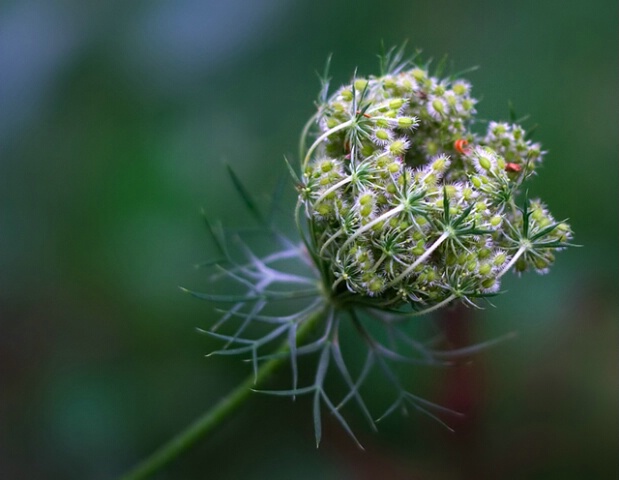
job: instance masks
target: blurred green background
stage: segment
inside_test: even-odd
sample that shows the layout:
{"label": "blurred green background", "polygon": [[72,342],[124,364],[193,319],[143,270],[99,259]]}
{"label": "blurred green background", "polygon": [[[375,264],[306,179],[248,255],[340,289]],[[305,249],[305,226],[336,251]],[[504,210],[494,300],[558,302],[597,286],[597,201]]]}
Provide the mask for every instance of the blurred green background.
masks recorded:
{"label": "blurred green background", "polygon": [[[380,42],[420,47],[426,58],[448,55],[456,70],[481,66],[469,75],[482,119],[507,120],[509,99],[519,115],[532,115],[525,125],[540,124],[535,136],[549,153],[529,192],[543,197],[558,218],[569,217],[581,248],[561,253],[549,276],[509,277],[503,286],[510,291],[471,321],[472,342],[517,330],[520,337],[480,356],[474,367],[473,417],[454,436],[421,415],[387,419],[373,435],[353,409],[348,414],[367,451],[362,454],[327,415],[323,445],[315,450],[309,401],[255,396],[229,423],[158,477],[173,479],[306,479],[617,478],[619,445],[618,292],[618,14],[616,1],[434,1],[184,0],[83,2],[75,0],[27,0],[0,2],[0,479],[114,478],[202,412],[249,373],[249,366],[235,358],[203,357],[218,344],[194,331],[214,320],[213,307],[181,294],[176,285],[202,286],[206,274],[191,267],[214,253],[199,216],[199,208],[235,227],[249,218],[225,176],[224,160],[229,162],[260,199],[267,199],[284,169],[283,154],[294,159],[299,130],[312,112],[319,85],[316,74],[332,51],[334,86],[348,80],[356,66],[361,74],[375,73]],[[420,378],[418,394],[440,402],[454,372],[410,370]],[[287,371],[275,383],[286,386]],[[283,227],[291,226],[284,207]]]}

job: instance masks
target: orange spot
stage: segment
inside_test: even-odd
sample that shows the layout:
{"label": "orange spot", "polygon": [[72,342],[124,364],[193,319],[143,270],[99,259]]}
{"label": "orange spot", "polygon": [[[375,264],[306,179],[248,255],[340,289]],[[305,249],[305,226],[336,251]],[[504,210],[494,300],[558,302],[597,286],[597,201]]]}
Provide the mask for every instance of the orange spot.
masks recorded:
{"label": "orange spot", "polygon": [[522,166],[518,164],[510,162],[505,165],[505,170],[508,172],[519,172],[522,170]]}
{"label": "orange spot", "polygon": [[468,154],[471,150],[466,148],[469,142],[467,140],[463,139],[459,139],[454,142],[454,148],[460,153],[464,155]]}

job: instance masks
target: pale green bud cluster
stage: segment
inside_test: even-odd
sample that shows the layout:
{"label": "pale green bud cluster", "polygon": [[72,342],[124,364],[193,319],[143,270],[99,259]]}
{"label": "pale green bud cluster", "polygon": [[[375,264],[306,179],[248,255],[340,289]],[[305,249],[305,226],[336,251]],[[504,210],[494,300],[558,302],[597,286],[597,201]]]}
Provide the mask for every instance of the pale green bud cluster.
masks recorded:
{"label": "pale green bud cluster", "polygon": [[310,244],[314,258],[320,263],[323,279],[333,294],[360,296],[375,304],[397,306],[403,303],[431,307],[459,298],[467,300],[497,292],[502,274],[515,266],[518,272],[530,268],[544,273],[554,260],[552,250],[566,246],[571,234],[568,224],[555,222],[540,201],[529,202],[524,209],[517,209],[514,197],[523,181],[543,155],[539,145],[528,140],[521,126],[490,121],[485,137],[478,137],[471,129],[476,111],[470,84],[463,80],[434,78],[422,67],[378,77],[358,78],[340,89],[320,107],[315,121],[320,130],[313,145],[304,154],[300,198],[309,222]]}
{"label": "pale green bud cluster", "polygon": [[546,152],[542,151],[540,143],[535,143],[528,139],[525,131],[520,125],[494,122],[489,122],[486,136],[483,138],[482,143],[492,148],[509,163],[514,164],[526,169],[527,173],[534,171],[536,165],[542,161],[543,156]]}

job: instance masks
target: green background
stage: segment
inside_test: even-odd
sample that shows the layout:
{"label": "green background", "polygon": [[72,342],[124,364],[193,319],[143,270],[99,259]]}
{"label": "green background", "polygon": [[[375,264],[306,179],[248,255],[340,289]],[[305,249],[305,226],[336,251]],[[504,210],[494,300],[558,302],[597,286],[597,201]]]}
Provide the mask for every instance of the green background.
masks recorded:
{"label": "green background", "polygon": [[[350,79],[355,66],[362,75],[376,72],[380,42],[421,48],[425,58],[449,57],[456,71],[479,65],[480,69],[469,74],[481,119],[507,120],[509,99],[519,115],[531,114],[526,125],[540,124],[535,137],[549,152],[529,192],[543,197],[557,218],[569,217],[581,248],[560,253],[550,275],[508,276],[503,285],[509,292],[469,322],[472,342],[518,330],[518,338],[481,355],[474,366],[474,417],[454,436],[423,416],[389,417],[373,435],[353,409],[348,415],[367,452],[360,453],[332,419],[326,418],[324,444],[315,449],[309,401],[256,396],[223,427],[159,477],[173,479],[306,479],[616,478],[619,443],[618,327],[618,14],[616,1],[313,1],[268,0],[99,2],[29,0],[0,2],[0,479],[114,478],[198,415],[249,373],[249,366],[236,358],[204,357],[218,343],[195,333],[195,327],[207,327],[215,319],[212,306],[181,294],[176,285],[205,285],[205,273],[191,267],[214,253],[199,216],[200,208],[231,226],[245,225],[249,218],[225,175],[225,159],[259,198],[266,199],[285,170],[283,155],[294,158],[299,131],[311,113],[319,85],[316,75],[330,52],[335,86]],[[439,401],[453,376],[447,371],[410,371],[419,378],[418,394]],[[289,228],[293,194],[289,187],[281,224]],[[287,371],[274,383],[286,386]]]}

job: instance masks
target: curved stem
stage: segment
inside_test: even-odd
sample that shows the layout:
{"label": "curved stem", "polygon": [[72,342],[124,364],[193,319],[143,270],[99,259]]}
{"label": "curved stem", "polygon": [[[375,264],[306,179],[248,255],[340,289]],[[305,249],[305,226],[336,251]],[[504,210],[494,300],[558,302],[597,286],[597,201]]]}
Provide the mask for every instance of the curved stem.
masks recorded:
{"label": "curved stem", "polygon": [[322,246],[320,249],[319,254],[322,257],[327,246],[331,243],[338,237],[345,232],[343,228],[341,228],[337,231],[331,236],[326,241]]}
{"label": "curved stem", "polygon": [[387,254],[383,252],[379,258],[375,263],[370,269],[369,271],[370,273],[374,273],[376,270],[385,259],[386,259],[387,255]]}
{"label": "curved stem", "polygon": [[342,186],[343,186],[352,181],[353,176],[349,176],[329,188],[324,192],[315,200],[313,205],[315,206],[323,200],[330,194],[335,191]]}
{"label": "curved stem", "polygon": [[383,222],[396,215],[397,215],[405,209],[404,205],[401,204],[396,207],[392,209],[387,211],[378,217],[364,225],[364,226],[360,228],[348,238],[340,248],[341,252],[360,235],[361,235],[375,226],[381,222]]}
{"label": "curved stem", "polygon": [[303,157],[306,145],[306,141],[309,131],[313,124],[316,120],[320,112],[318,111],[308,119],[302,130],[299,142],[299,162]]}
{"label": "curved stem", "polygon": [[[289,352],[289,342],[285,341],[279,349],[274,357],[267,361],[259,368],[255,377],[251,374],[231,392],[186,428],[160,447],[148,457],[126,474],[119,480],[141,480],[149,477],[162,469],[209,434],[243,404],[252,393],[252,388],[264,381],[278,369],[289,361],[288,355],[276,355]],[[323,317],[325,310],[321,309],[316,311],[306,319],[297,331],[296,341],[299,342],[306,338],[313,329],[318,321]]]}
{"label": "curved stem", "polygon": [[321,143],[323,141],[331,135],[350,126],[354,123],[354,118],[353,118],[325,132],[319,137],[315,141],[311,146],[307,152],[304,158],[302,165],[302,174],[305,169],[313,152]]}
{"label": "curved stem", "polygon": [[497,274],[496,278],[499,279],[512,268],[520,257],[525,253],[527,249],[527,245],[522,245],[510,261],[499,274]]}
{"label": "curved stem", "polygon": [[434,243],[434,244],[425,251],[415,262],[405,269],[402,273],[387,284],[387,288],[392,286],[396,284],[402,280],[415,268],[429,257],[449,236],[449,232],[444,232]]}
{"label": "curved stem", "polygon": [[418,311],[412,312],[408,314],[406,318],[414,317],[424,315],[440,309],[448,304],[457,298],[457,295],[452,294],[442,301],[435,305],[426,309]]}

